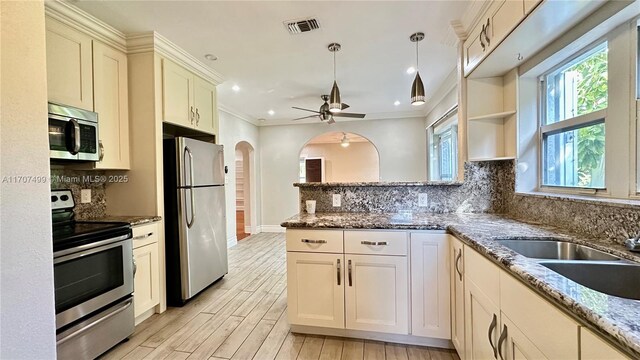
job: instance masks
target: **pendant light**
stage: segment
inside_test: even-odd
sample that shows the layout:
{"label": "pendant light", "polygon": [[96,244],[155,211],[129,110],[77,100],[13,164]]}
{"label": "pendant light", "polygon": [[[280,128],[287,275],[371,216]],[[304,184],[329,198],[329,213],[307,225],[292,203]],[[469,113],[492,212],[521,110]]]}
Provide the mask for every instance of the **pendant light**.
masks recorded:
{"label": "pendant light", "polygon": [[416,46],[416,75],[412,85],[411,94],[411,104],[415,106],[421,105],[425,103],[425,94],[424,87],[423,83],[419,74],[419,66],[418,62],[419,58],[418,53],[418,42],[422,41],[425,35],[421,32],[417,32],[410,36],[410,41],[415,42]]}
{"label": "pendant light", "polygon": [[345,148],[349,146],[350,144],[350,142],[348,138],[347,137],[346,133],[343,132],[343,137],[341,141],[340,145]]}
{"label": "pendant light", "polygon": [[329,111],[333,113],[340,112],[342,109],[342,104],[341,100],[340,93],[336,80],[336,52],[340,51],[341,45],[337,43],[331,43],[328,47],[329,51],[333,52],[333,70],[334,80],[332,88],[329,99]]}

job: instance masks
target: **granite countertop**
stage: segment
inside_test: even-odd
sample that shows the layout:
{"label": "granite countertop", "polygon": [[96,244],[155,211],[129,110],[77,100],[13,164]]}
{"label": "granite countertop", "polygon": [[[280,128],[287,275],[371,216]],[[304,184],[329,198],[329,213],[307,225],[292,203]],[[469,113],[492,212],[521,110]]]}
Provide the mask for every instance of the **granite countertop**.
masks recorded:
{"label": "granite countertop", "polygon": [[460,186],[464,183],[460,181],[426,181],[404,182],[389,182],[381,181],[379,182],[319,182],[297,183],[293,183],[293,187],[306,188],[341,187],[384,187],[407,186]]}
{"label": "granite countertop", "polygon": [[106,222],[127,222],[131,224],[131,226],[136,226],[150,223],[162,220],[160,216],[111,216],[107,215],[107,216],[95,218],[82,219],[87,221]]}
{"label": "granite countertop", "polygon": [[291,228],[388,229],[446,230],[515,276],[552,302],[586,323],[636,357],[640,357],[640,300],[633,300],[607,295],[578,284],[539,264],[534,260],[520,255],[496,242],[499,238],[558,239],[584,244],[629,260],[640,262],[640,256],[626,250],[622,245],[606,240],[588,238],[560,228],[522,222],[501,215],[487,214],[454,213],[440,214],[413,214],[411,219],[403,218],[397,214],[355,213],[320,213],[313,215],[301,213],[284,221],[281,226]]}

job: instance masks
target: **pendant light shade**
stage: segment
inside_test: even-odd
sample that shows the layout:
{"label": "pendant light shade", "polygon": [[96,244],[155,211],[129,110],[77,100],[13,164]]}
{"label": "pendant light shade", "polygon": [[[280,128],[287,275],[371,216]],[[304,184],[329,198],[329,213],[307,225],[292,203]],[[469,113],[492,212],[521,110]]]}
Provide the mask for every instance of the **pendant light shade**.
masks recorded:
{"label": "pendant light shade", "polygon": [[329,51],[333,52],[333,62],[334,80],[329,100],[329,111],[333,113],[341,112],[342,108],[342,104],[341,100],[340,93],[336,80],[336,52],[340,51],[341,45],[337,43],[331,43],[328,47]]}
{"label": "pendant light shade", "polygon": [[412,85],[411,94],[411,104],[415,106],[424,104],[426,100],[424,87],[423,83],[419,74],[419,62],[418,43],[424,39],[424,33],[420,32],[416,32],[410,36],[410,40],[416,44],[416,75]]}

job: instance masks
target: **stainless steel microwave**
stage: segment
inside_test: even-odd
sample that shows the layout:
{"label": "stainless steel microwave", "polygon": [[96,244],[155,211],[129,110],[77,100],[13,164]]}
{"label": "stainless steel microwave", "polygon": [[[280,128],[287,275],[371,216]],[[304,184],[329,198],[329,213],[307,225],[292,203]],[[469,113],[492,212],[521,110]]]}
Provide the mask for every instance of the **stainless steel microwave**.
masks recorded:
{"label": "stainless steel microwave", "polygon": [[64,105],[48,103],[48,120],[50,155],[50,159],[92,161],[100,161],[98,131],[98,113]]}

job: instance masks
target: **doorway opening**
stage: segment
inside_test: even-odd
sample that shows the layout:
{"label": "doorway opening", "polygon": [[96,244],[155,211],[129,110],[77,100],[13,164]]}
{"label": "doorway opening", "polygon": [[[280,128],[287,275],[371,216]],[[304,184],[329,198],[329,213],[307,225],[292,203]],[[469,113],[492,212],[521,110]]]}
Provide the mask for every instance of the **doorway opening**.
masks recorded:
{"label": "doorway opening", "polygon": [[255,232],[254,223],[253,219],[255,216],[252,211],[254,202],[255,175],[254,174],[253,161],[254,149],[249,143],[242,141],[235,145],[235,190],[236,200],[235,204],[236,210],[236,236],[238,241],[248,237],[251,233]]}

